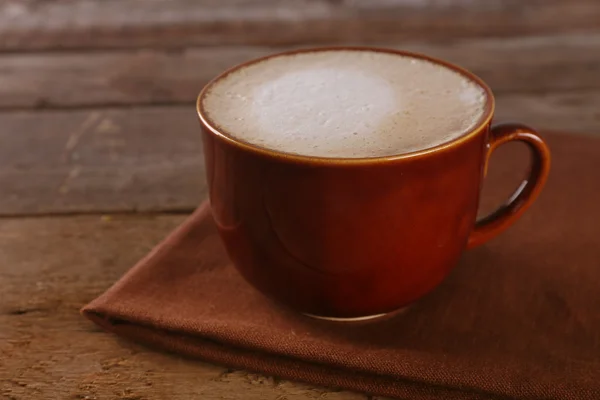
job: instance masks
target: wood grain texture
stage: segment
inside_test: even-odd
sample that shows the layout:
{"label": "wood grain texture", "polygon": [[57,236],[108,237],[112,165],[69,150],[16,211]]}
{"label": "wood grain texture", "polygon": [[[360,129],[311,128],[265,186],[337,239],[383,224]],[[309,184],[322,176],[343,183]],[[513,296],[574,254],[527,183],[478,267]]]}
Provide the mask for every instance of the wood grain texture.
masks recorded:
{"label": "wood grain texture", "polygon": [[101,111],[51,112],[38,113],[20,112],[0,115],[0,201],[0,214],[29,213],[116,211],[153,211],[162,209],[172,211],[191,210],[205,195],[204,167],[199,126],[193,107],[163,107],[159,108],[105,110]]}
{"label": "wood grain texture", "polygon": [[[180,51],[142,50],[123,52],[13,54],[0,57],[0,108],[67,107],[106,105],[133,105],[179,103],[192,103],[203,86],[212,78],[227,68],[250,59],[267,55],[280,50],[266,47],[242,47],[189,48]],[[514,92],[540,92],[600,89],[598,74],[600,70],[600,34],[592,35],[561,35],[512,39],[467,39],[445,44],[423,43],[407,43],[389,46],[431,55],[457,63],[481,76],[497,93]]]}
{"label": "wood grain texture", "polygon": [[[95,110],[0,113],[0,211],[0,215],[19,215],[90,212],[129,212],[150,211],[187,212],[195,208],[207,193],[199,128],[194,108],[189,105]],[[497,96],[497,121],[521,121],[540,129],[549,129],[577,133],[600,134],[600,91],[554,94],[510,94]]]}
{"label": "wood grain texture", "polygon": [[81,217],[4,220],[0,223],[0,344],[0,399],[105,399],[138,400],[142,399],[203,400],[298,400],[326,398],[332,400],[367,400],[363,395],[311,387],[195,361],[153,351],[104,333],[79,315],[79,308],[106,289],[163,237],[183,220],[182,216],[133,217],[129,216],[101,217]]}
{"label": "wood grain texture", "polygon": [[257,44],[284,45],[303,43],[370,43],[391,42],[408,39],[442,39],[479,36],[512,36],[538,34],[553,32],[580,32],[597,30],[600,19],[600,4],[595,0],[496,0],[492,1],[458,0],[443,1],[433,0],[232,0],[226,2],[215,0],[182,0],[160,1],[120,0],[5,0],[0,5],[0,50],[20,50],[155,47],[178,47],[194,45]]}

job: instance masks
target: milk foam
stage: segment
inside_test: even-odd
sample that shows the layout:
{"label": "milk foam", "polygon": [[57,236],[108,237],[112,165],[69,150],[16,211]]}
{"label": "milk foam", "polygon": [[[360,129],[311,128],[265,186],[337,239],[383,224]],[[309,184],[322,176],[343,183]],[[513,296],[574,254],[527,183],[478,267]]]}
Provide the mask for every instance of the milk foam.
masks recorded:
{"label": "milk foam", "polygon": [[399,154],[430,148],[454,139],[466,133],[476,125],[483,115],[486,103],[485,91],[478,85],[455,71],[424,60],[380,52],[339,50],[279,56],[242,68],[228,75],[211,86],[203,99],[203,106],[210,122],[230,136],[255,145],[284,152],[321,157],[375,157]]}

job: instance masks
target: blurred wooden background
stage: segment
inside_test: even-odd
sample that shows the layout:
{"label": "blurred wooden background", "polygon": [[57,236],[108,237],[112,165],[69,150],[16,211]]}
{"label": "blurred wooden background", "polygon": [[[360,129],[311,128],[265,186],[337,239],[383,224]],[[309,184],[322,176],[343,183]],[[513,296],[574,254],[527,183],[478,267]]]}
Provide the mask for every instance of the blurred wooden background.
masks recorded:
{"label": "blurred wooden background", "polygon": [[363,395],[317,389],[151,352],[101,333],[81,318],[76,310],[104,290],[189,213],[206,195],[201,147],[193,102],[202,85],[225,68],[247,59],[292,47],[334,44],[368,44],[409,49],[448,59],[474,71],[490,84],[498,97],[498,120],[519,120],[539,128],[591,135],[600,133],[600,0],[71,0],[0,0],[0,288],[0,394],[9,399],[57,398],[120,399],[170,398],[175,399],[366,399]]}
{"label": "blurred wooden background", "polygon": [[396,47],[423,52],[461,64],[486,79],[498,96],[498,120],[521,120],[537,127],[593,134],[600,130],[600,2],[594,0],[307,0],[290,1],[262,0],[78,0],[5,0],[0,5],[0,187],[5,195],[0,198],[0,215],[10,215],[112,211],[190,211],[203,196],[202,167],[193,102],[202,85],[225,68],[248,59],[290,47],[347,43]]}

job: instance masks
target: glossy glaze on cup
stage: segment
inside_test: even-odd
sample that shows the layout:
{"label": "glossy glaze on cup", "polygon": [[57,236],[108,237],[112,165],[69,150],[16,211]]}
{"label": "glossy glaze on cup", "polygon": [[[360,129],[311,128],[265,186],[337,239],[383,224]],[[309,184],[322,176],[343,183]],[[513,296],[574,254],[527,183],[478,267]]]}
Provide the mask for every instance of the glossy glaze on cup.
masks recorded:
{"label": "glossy glaze on cup", "polygon": [[[481,85],[488,92],[487,110],[479,125],[471,132],[453,141],[434,148],[397,156],[357,159],[323,158],[294,155],[260,148],[232,138],[217,130],[202,110],[202,92],[198,101],[212,210],[227,251],[237,269],[253,285],[267,295],[302,312],[327,317],[350,318],[390,312],[407,305],[435,288],[456,264],[464,249],[482,243],[505,228],[527,208],[541,190],[549,171],[549,152],[542,139],[529,128],[518,125],[507,125],[490,130],[494,102],[490,89],[475,76],[455,66],[416,54],[369,48],[343,48],[353,50],[381,51],[424,58],[459,71]],[[505,207],[478,223],[476,217],[480,192],[488,158],[494,147],[510,140],[524,140],[532,150],[533,162],[527,182]],[[326,51],[330,48],[302,51]]]}

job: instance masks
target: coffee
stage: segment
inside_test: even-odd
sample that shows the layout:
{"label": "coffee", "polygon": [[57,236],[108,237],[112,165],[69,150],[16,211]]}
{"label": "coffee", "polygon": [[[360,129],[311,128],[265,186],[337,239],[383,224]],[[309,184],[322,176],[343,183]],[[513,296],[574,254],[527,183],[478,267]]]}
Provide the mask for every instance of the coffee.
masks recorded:
{"label": "coffee", "polygon": [[328,50],[276,56],[238,69],[211,85],[201,102],[210,123],[227,135],[244,142],[281,152],[320,157],[359,158],[379,157],[407,153],[434,147],[457,138],[473,129],[483,117],[487,99],[484,89],[474,81],[450,68],[423,59],[375,51],[353,50]]}

